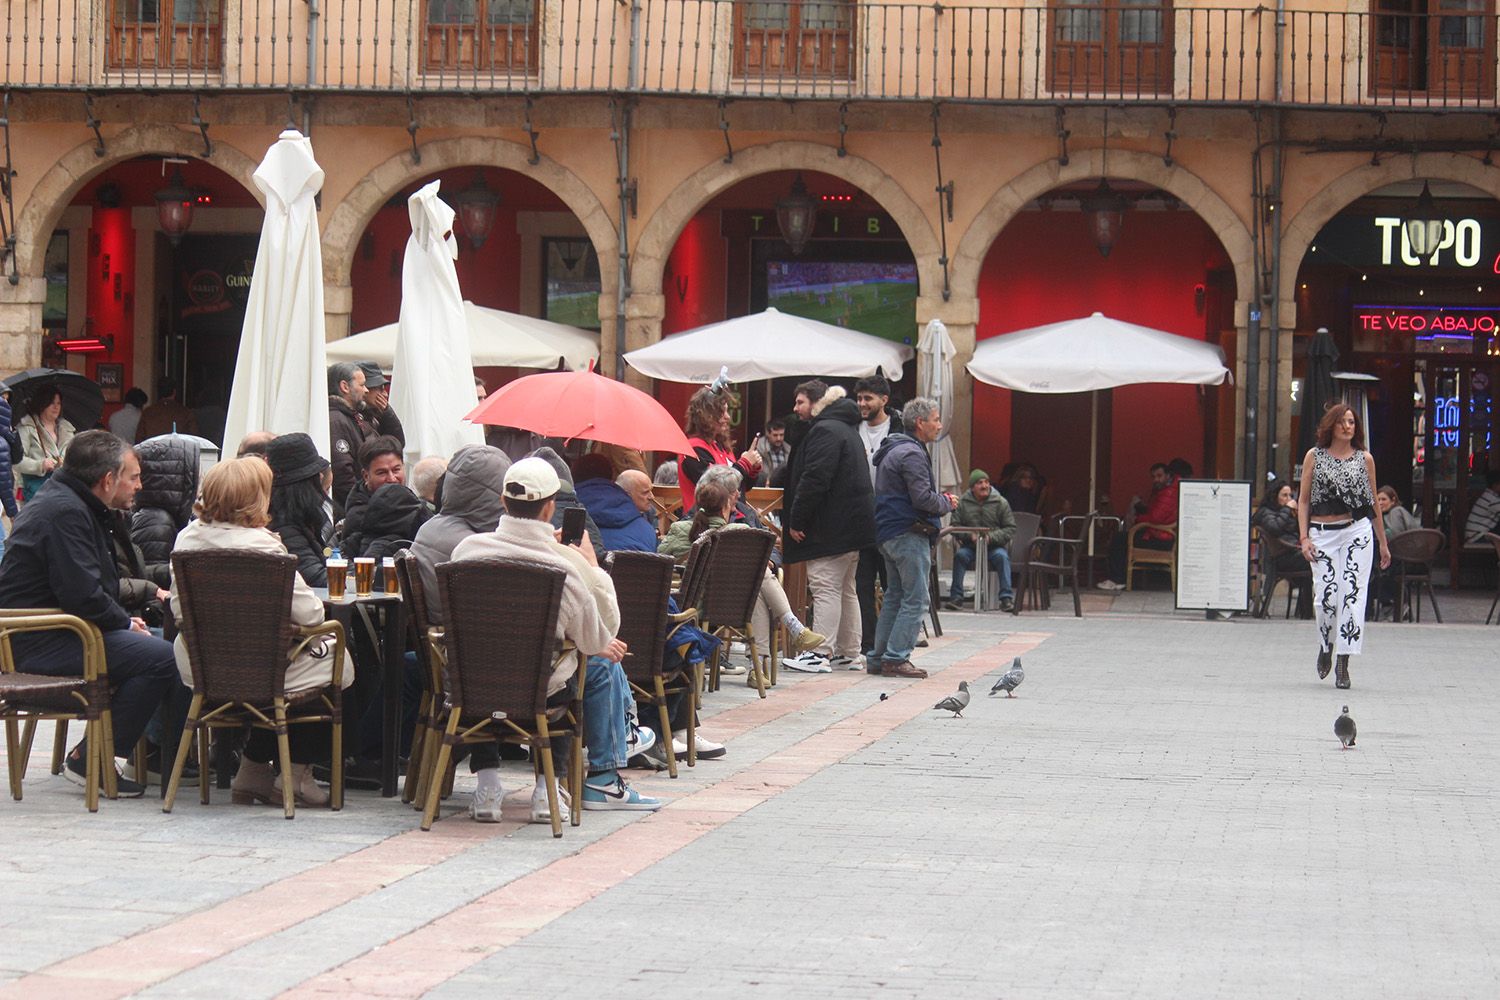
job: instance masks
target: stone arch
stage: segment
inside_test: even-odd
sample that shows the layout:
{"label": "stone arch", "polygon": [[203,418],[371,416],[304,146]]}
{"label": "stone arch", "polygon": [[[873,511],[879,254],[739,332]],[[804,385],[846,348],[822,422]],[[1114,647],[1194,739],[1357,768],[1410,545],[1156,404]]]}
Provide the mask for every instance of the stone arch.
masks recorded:
{"label": "stone arch", "polygon": [[[1054,159],[1035,165],[1004,185],[992,197],[967,228],[954,255],[952,278],[955,297],[977,298],[980,272],[984,259],[996,238],[1027,202],[1059,186],[1104,175],[1103,150],[1093,149],[1072,154],[1066,167]],[[1254,272],[1252,240],[1245,222],[1224,199],[1197,176],[1178,163],[1168,168],[1159,155],[1118,149],[1110,151],[1107,176],[1150,184],[1173,195],[1199,215],[1215,231],[1235,270],[1237,299],[1246,300],[1252,295]]]}
{"label": "stone arch", "polygon": [[1414,156],[1396,156],[1385,158],[1377,166],[1365,161],[1332,181],[1306,202],[1287,226],[1282,236],[1280,297],[1283,302],[1295,302],[1297,276],[1306,253],[1324,226],[1352,202],[1382,187],[1400,181],[1425,178],[1464,183],[1500,200],[1500,171],[1486,167],[1479,158],[1459,153],[1421,153]]}
{"label": "stone arch", "polygon": [[780,170],[816,171],[843,178],[873,198],[896,222],[917,262],[920,292],[929,296],[941,288],[940,247],[931,223],[903,187],[880,166],[852,154],[840,158],[834,146],[786,139],[735,151],[731,165],[716,161],[691,174],[673,190],[643,228],[633,254],[631,278],[633,290],[650,295],[659,294],[667,258],[686,224],[713,196],[750,177]]}
{"label": "stone arch", "polygon": [[323,230],[323,255],[325,286],[349,286],[358,240],[378,210],[406,185],[441,171],[460,167],[485,166],[511,170],[536,180],[560,198],[581,222],[600,260],[601,293],[612,299],[617,285],[616,269],[610,264],[617,258],[617,238],[613,221],[595,192],[570,170],[544,154],[536,165],[529,163],[530,149],[515,142],[495,137],[469,136],[431,141],[420,146],[421,164],[414,163],[409,150],[396,154],[371,170],[336,206]]}
{"label": "stone arch", "polygon": [[143,155],[165,155],[189,157],[209,163],[231,176],[263,204],[263,198],[251,179],[258,162],[233,145],[214,139],[211,156],[204,157],[201,135],[168,125],[133,125],[105,138],[106,156],[96,156],[94,141],[84,142],[63,155],[42,177],[32,189],[17,220],[17,262],[23,275],[41,275],[44,265],[46,249],[51,234],[63,212],[78,190],[92,177],[118,163]]}

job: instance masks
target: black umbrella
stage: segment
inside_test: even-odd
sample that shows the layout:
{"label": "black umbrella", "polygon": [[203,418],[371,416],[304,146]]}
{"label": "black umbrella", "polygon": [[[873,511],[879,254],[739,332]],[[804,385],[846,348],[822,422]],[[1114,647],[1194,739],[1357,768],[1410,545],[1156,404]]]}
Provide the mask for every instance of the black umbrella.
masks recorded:
{"label": "black umbrella", "polygon": [[1333,379],[1333,372],[1339,357],[1339,352],[1333,339],[1327,328],[1319,328],[1309,344],[1307,369],[1302,388],[1301,412],[1298,439],[1297,461],[1314,445],[1317,427],[1329,405],[1342,399]]}
{"label": "black umbrella", "polygon": [[101,387],[96,382],[79,373],[66,369],[34,368],[13,375],[1,382],[0,386],[12,393],[11,404],[17,420],[25,413],[28,402],[39,393],[55,389],[62,395],[62,415],[79,432],[91,429],[98,423],[104,405]]}

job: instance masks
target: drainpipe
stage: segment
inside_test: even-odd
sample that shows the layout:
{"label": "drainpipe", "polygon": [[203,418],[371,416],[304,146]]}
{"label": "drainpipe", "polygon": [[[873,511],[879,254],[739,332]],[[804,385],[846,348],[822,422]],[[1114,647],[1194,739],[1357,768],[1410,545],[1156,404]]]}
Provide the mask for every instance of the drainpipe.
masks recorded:
{"label": "drainpipe", "polygon": [[1272,165],[1271,196],[1278,209],[1271,228],[1270,241],[1271,265],[1269,315],[1270,340],[1268,346],[1268,388],[1266,398],[1266,439],[1268,447],[1267,469],[1273,471],[1278,469],[1277,416],[1280,403],[1278,381],[1280,318],[1281,250],[1284,221],[1280,210],[1283,184],[1282,110],[1284,79],[1283,69],[1284,35],[1286,25],[1285,0],[1278,0],[1276,10],[1275,37],[1275,86],[1276,106],[1272,111],[1271,134]]}
{"label": "drainpipe", "polygon": [[629,50],[626,90],[627,98],[623,100],[615,138],[617,163],[618,211],[618,240],[615,379],[623,381],[625,376],[624,354],[626,345],[627,299],[631,293],[629,247],[629,221],[633,197],[630,185],[630,141],[633,113],[630,101],[638,85],[640,50],[640,24],[641,8],[639,0],[631,0]]}

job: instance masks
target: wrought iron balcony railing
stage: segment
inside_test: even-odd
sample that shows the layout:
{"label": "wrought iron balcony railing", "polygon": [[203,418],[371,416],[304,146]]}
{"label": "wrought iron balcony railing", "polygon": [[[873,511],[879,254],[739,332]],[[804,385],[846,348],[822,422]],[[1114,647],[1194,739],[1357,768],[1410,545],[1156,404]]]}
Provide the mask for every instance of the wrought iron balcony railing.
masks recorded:
{"label": "wrought iron balcony railing", "polygon": [[842,0],[9,0],[3,16],[4,87],[14,90],[200,90],[389,93],[582,93],[593,92],[877,101],[945,100],[996,103],[1108,101],[1329,107],[1495,108],[1497,68],[1495,0],[1429,0],[1435,13],[1341,11],[1174,7],[1170,0],[1055,0],[1040,6],[849,2]]}

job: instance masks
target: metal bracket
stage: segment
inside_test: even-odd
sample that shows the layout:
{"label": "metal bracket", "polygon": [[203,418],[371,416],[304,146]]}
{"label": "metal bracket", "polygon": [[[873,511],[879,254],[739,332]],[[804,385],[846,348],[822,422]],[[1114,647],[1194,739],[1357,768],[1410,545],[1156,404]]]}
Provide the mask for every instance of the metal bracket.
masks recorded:
{"label": "metal bracket", "polygon": [[85,126],[93,131],[96,142],[94,150],[96,157],[102,158],[106,156],[107,150],[100,129],[100,120],[94,115],[92,94],[84,92],[85,112]]}
{"label": "metal bracket", "polygon": [[0,243],[7,261],[6,276],[8,283],[14,286],[20,284],[16,251],[17,241],[12,181],[16,174],[12,166],[9,124],[9,113],[11,101],[10,91],[6,90],[3,96],[3,104],[0,108],[0,132],[3,136],[3,147],[4,161],[0,168],[0,214]]}
{"label": "metal bracket", "polygon": [[419,127],[415,113],[415,108],[412,94],[408,91],[406,95],[406,100],[408,115],[408,121],[406,129],[410,137],[414,165],[421,165],[421,154],[418,147],[417,136]]}
{"label": "metal bracket", "polygon": [[1378,127],[1374,142],[1375,148],[1372,152],[1370,166],[1379,166],[1380,162],[1380,157],[1379,144],[1383,141],[1387,123],[1387,116],[1382,112],[1375,112],[1374,115],[1378,123]]}
{"label": "metal bracket", "polygon": [[[939,197],[939,208],[940,250],[939,263],[942,269],[943,280],[942,297],[945,302],[951,299],[951,290],[948,265],[949,259],[946,237],[946,222],[953,220],[953,203],[954,183],[950,181],[944,184],[941,160],[941,150],[940,123],[941,105],[935,101],[932,108],[933,134],[931,144],[934,150],[935,166],[937,182],[935,190]],[[946,214],[942,211],[946,206]]]}
{"label": "metal bracket", "polygon": [[1070,159],[1067,145],[1071,132],[1066,127],[1066,108],[1059,105],[1056,109],[1057,136],[1060,146],[1060,150],[1058,158],[1059,165],[1064,166],[1069,165]]}
{"label": "metal bracket", "polygon": [[201,93],[194,93],[194,108],[191,123],[199,129],[204,146],[203,158],[211,158],[213,151],[213,147],[208,135],[209,124],[201,115]]}
{"label": "metal bracket", "polygon": [[944,207],[947,221],[954,221],[954,205],[955,183],[952,179],[936,187],[936,192],[941,196],[940,200]]}
{"label": "metal bracket", "polygon": [[1172,151],[1173,144],[1176,137],[1175,126],[1177,111],[1176,106],[1169,106],[1167,110],[1168,118],[1168,127],[1165,133],[1166,147],[1163,159],[1164,165],[1169,168],[1174,166]]}
{"label": "metal bracket", "polygon": [[525,99],[525,110],[523,127],[529,138],[531,149],[531,155],[528,160],[528,164],[534,166],[540,163],[540,156],[537,145],[539,134],[533,127],[532,120],[533,98],[528,94]]}
{"label": "metal bracket", "polygon": [[848,130],[847,119],[848,101],[840,103],[839,114],[839,123],[838,127],[839,143],[837,150],[837,156],[840,158],[845,158],[848,152],[845,143],[845,137]]}
{"label": "metal bracket", "polygon": [[632,178],[624,185],[624,199],[628,202],[629,208],[629,213],[631,218],[637,218],[637,204],[638,184],[637,179]]}
{"label": "metal bracket", "polygon": [[726,113],[728,102],[725,98],[718,101],[719,119],[719,127],[722,132],[726,148],[726,156],[721,161],[725,164],[733,164],[734,152],[730,137],[730,128]]}
{"label": "metal bracket", "polygon": [[287,95],[286,115],[287,125],[288,129],[298,129],[300,132],[300,127],[296,117],[294,95],[293,91],[289,89]]}
{"label": "metal bracket", "polygon": [[1500,147],[1500,115],[1493,115],[1492,120],[1494,127],[1490,137],[1490,148],[1487,148],[1481,162],[1486,166],[1493,166],[1493,154],[1498,145]]}

